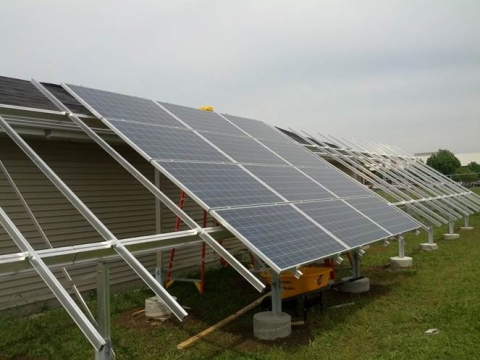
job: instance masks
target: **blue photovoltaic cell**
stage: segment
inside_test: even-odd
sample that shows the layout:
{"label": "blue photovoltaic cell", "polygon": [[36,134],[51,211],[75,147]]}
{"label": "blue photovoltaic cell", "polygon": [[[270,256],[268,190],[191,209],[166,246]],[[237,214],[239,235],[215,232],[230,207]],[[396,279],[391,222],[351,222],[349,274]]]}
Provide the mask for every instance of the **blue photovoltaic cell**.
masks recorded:
{"label": "blue photovoltaic cell", "polygon": [[318,203],[309,203],[297,204],[296,206],[331,233],[352,248],[364,245],[390,236],[390,234],[356,211],[346,204],[341,200],[330,201]]}
{"label": "blue photovoltaic cell", "polygon": [[151,125],[141,124],[119,120],[109,120],[110,127],[124,135],[132,143],[148,155],[151,159],[174,160],[202,161],[213,162],[232,162],[209,144],[191,130]]}
{"label": "blue photovoltaic cell", "polygon": [[150,124],[179,127],[186,127],[162,109],[151,100],[99,90],[73,85],[67,85],[72,90],[91,107],[103,117],[107,118],[120,119]]}
{"label": "blue photovoltaic cell", "polygon": [[260,140],[260,142],[272,150],[280,156],[295,166],[325,167],[331,167],[331,165],[311,152],[292,140],[285,139],[281,142],[268,140],[268,139]]}
{"label": "blue photovoltaic cell", "polygon": [[243,132],[232,125],[215,112],[205,111],[200,110],[183,106],[160,102],[158,102],[169,111],[186,123],[195,130],[212,132],[237,136],[245,135]]}
{"label": "blue photovoltaic cell", "polygon": [[306,200],[329,199],[336,197],[317,184],[293,167],[252,166],[246,166],[247,169],[273,189],[288,200],[291,201]]}
{"label": "blue photovoltaic cell", "polygon": [[286,137],[266,124],[260,121],[248,119],[232,115],[222,114],[224,116],[234,124],[246,132],[251,136],[258,139],[269,139],[273,141],[282,142],[286,141],[288,139]]}
{"label": "blue photovoltaic cell", "polygon": [[267,258],[282,270],[313,261],[345,251],[345,247],[289,205],[270,206],[247,208],[241,208],[215,211],[214,214],[218,215],[246,240],[254,247],[262,254],[264,259]]}
{"label": "blue photovoltaic cell", "polygon": [[237,165],[217,164],[212,164],[173,162],[156,162],[160,165],[169,173],[177,179],[182,185],[193,193],[211,208],[220,207],[275,203],[284,201],[267,188],[251,176]]}
{"label": "blue photovoltaic cell", "polygon": [[300,170],[305,173],[331,191],[340,197],[369,196],[374,196],[374,193],[370,191],[357,181],[335,168],[309,168],[307,167]]}
{"label": "blue photovoltaic cell", "polygon": [[203,133],[201,134],[228,155],[238,162],[243,163],[269,164],[278,165],[287,165],[284,161],[257,142],[249,137],[241,137],[222,135],[211,133]]}
{"label": "blue photovoltaic cell", "polygon": [[420,224],[407,217],[404,213],[393,206],[391,206],[383,200],[376,197],[372,197],[370,198],[353,199],[345,200],[351,205],[367,216],[394,235],[399,234],[419,228]]}

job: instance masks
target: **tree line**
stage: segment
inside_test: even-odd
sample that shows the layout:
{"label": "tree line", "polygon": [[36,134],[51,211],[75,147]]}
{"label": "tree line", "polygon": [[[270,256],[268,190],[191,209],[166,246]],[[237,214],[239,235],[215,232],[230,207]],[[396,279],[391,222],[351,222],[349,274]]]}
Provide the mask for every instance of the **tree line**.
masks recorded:
{"label": "tree line", "polygon": [[469,184],[475,182],[479,179],[480,171],[480,165],[476,162],[471,162],[466,166],[462,166],[459,160],[451,151],[444,149],[440,149],[428,158],[426,164],[445,175],[450,176],[456,181],[460,181]]}

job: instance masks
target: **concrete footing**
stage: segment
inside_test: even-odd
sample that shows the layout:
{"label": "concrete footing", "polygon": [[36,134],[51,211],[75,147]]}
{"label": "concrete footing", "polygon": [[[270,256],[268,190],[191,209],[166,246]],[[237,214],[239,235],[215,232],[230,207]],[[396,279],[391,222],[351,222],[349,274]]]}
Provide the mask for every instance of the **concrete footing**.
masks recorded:
{"label": "concrete footing", "polygon": [[279,338],[283,338],[289,336],[291,333],[291,316],[283,312],[279,314],[274,314],[271,312],[267,311],[265,312],[260,312],[255,314],[253,318],[253,332],[255,337],[262,340],[273,340]]}
{"label": "concrete footing", "polygon": [[425,251],[433,251],[438,249],[438,245],[435,243],[421,243],[420,246],[420,250]]}
{"label": "concrete footing", "polygon": [[467,226],[465,227],[466,226],[462,227],[459,229],[464,230],[470,231],[475,229],[474,228],[473,226]]}
{"label": "concrete footing", "polygon": [[347,281],[353,277],[346,277],[341,279],[343,280],[341,281],[346,281],[343,285],[339,287],[340,292],[353,293],[361,293],[368,292],[370,289],[370,283],[369,278],[364,277],[364,278],[351,282]]}
{"label": "concrete footing", "polygon": [[399,268],[404,268],[411,267],[413,264],[413,259],[410,257],[401,257],[395,256],[397,257],[391,257],[390,260],[390,267],[394,269]]}
{"label": "concrete footing", "polygon": [[150,318],[154,318],[158,320],[164,321],[168,319],[172,316],[172,313],[163,300],[156,296],[154,297],[150,297],[145,300],[145,316]]}
{"label": "concrete footing", "polygon": [[444,234],[444,240],[452,240],[457,239],[461,236],[459,234],[451,233],[446,233],[448,234]]}

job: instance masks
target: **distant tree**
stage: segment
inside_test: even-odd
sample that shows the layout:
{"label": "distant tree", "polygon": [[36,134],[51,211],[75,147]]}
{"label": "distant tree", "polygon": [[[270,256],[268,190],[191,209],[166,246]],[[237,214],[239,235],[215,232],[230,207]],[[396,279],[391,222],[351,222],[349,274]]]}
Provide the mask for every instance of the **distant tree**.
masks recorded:
{"label": "distant tree", "polygon": [[432,154],[427,160],[427,165],[428,165],[445,175],[450,175],[454,173],[456,169],[460,168],[461,164],[460,162],[451,151],[444,149],[439,149],[436,153]]}
{"label": "distant tree", "polygon": [[472,172],[480,174],[480,164],[476,163],[478,162],[472,161],[474,162],[470,162],[467,166],[471,171]]}
{"label": "distant tree", "polygon": [[458,168],[452,176],[452,180],[459,181],[463,183],[470,183],[474,182],[478,179],[478,175],[472,172],[472,171],[468,166],[465,166]]}

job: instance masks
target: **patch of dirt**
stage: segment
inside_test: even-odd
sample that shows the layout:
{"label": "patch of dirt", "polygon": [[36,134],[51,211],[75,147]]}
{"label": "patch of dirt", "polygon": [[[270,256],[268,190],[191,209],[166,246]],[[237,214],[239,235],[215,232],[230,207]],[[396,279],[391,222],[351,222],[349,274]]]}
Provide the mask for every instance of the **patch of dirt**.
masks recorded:
{"label": "patch of dirt", "polygon": [[141,312],[142,308],[127,311],[119,315],[115,320],[118,325],[123,326],[134,329],[145,329],[146,326],[174,326],[174,322],[170,319],[163,321],[157,319],[149,318],[145,316],[145,312]]}
{"label": "patch of dirt", "polygon": [[[159,319],[152,318],[146,317],[142,307],[124,312],[116,317],[115,321],[118,325],[134,329],[144,330],[148,327],[153,327],[176,328],[179,326],[179,322],[172,313],[171,317],[168,319],[163,321]],[[196,316],[193,310],[189,310],[189,314],[184,320],[181,324],[186,328],[190,326],[195,325],[199,323],[205,323],[197,316]],[[208,327],[208,324],[203,327]]]}
{"label": "patch of dirt", "polygon": [[270,344],[264,343],[257,340],[253,338],[248,338],[234,347],[235,350],[246,351],[252,352],[264,350],[269,350],[271,346]]}

